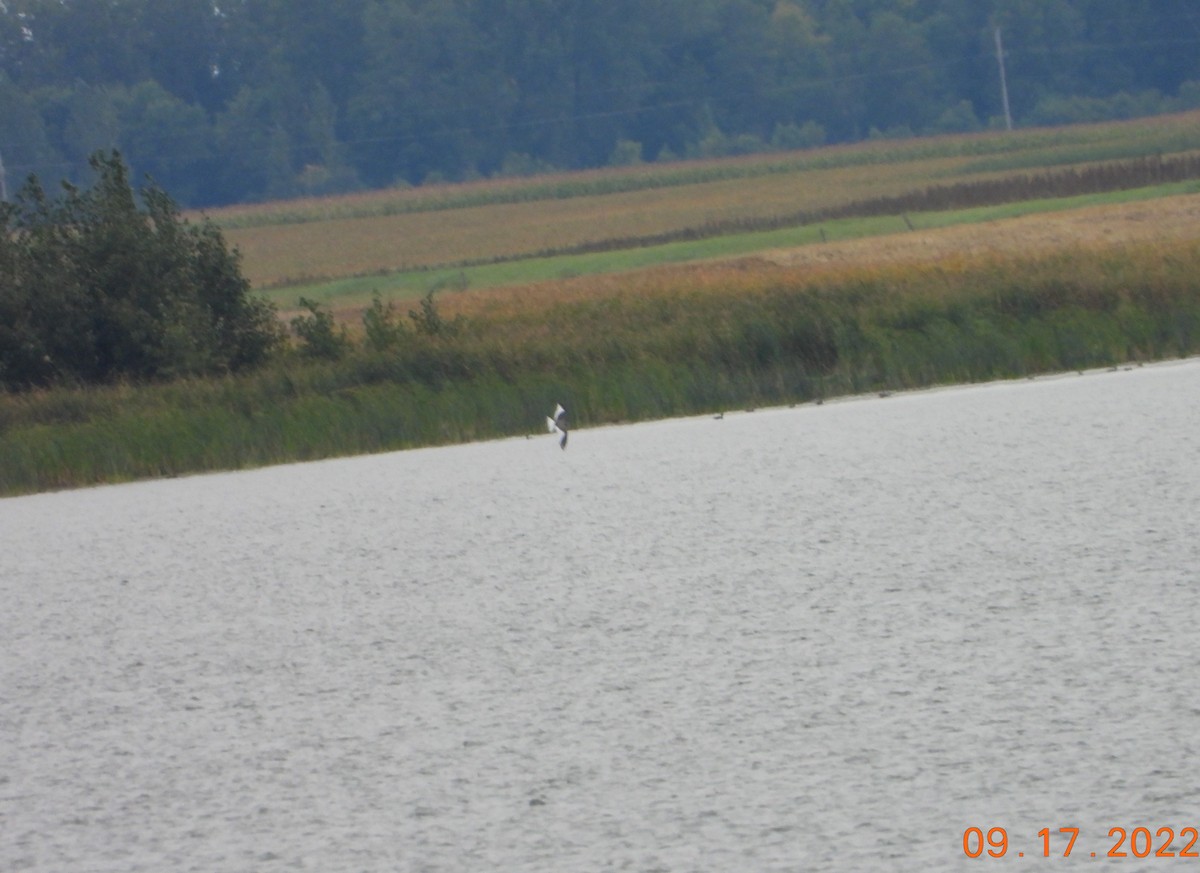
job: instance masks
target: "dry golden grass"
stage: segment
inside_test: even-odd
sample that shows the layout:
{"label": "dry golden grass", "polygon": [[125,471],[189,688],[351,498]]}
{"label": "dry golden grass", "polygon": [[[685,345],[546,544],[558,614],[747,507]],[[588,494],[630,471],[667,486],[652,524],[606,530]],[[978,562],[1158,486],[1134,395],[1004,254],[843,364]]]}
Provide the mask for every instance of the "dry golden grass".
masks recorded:
{"label": "dry golden grass", "polygon": [[[515,286],[476,290],[471,293],[438,297],[438,303],[448,314],[492,318],[510,318],[545,310],[566,301],[652,295],[672,297],[685,293],[725,292],[732,286],[749,295],[800,275],[843,283],[857,275],[870,276],[892,267],[935,265],[944,270],[958,270],[986,261],[1083,249],[1101,251],[1134,244],[1162,244],[1165,248],[1180,242],[1200,242],[1200,195],[1184,195],[1135,203],[1096,206],[1055,213],[1046,213],[983,223],[768,251],[752,256]],[[349,323],[358,319],[361,308],[342,309],[341,318]]]}
{"label": "dry golden grass", "polygon": [[842,264],[871,265],[920,262],[985,255],[1039,254],[1058,249],[1077,247],[1107,247],[1116,244],[1200,240],[1200,195],[1184,195],[1134,203],[1106,205],[938,229],[763,252],[761,258],[780,265],[816,268]]}

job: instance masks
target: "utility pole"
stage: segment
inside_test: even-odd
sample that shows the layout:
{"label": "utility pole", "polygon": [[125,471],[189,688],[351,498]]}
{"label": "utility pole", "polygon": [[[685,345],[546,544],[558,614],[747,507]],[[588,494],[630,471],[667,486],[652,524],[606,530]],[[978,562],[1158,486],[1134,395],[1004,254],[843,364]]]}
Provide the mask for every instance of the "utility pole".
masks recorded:
{"label": "utility pole", "polygon": [[2,157],[0,154],[0,203],[7,202],[6,173]]}
{"label": "utility pole", "polygon": [[994,34],[999,71],[1006,130],[1011,131],[1013,130],[1006,76],[1005,59],[1000,26],[994,28]]}

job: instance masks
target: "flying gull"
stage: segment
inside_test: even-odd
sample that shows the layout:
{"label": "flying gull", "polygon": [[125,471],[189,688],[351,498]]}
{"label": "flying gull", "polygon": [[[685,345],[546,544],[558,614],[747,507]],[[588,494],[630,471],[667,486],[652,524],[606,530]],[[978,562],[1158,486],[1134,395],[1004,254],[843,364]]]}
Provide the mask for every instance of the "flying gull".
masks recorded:
{"label": "flying gull", "polygon": [[556,407],[553,418],[549,417],[546,418],[549,433],[562,434],[559,443],[561,448],[565,450],[568,437],[568,430],[566,410],[560,405],[556,404]]}

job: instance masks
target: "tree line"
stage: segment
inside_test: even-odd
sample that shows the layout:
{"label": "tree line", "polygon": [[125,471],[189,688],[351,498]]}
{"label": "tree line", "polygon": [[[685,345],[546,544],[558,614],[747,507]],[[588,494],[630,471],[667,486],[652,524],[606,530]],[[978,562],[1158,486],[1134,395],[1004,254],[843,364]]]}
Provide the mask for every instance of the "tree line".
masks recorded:
{"label": "tree line", "polygon": [[27,175],[83,180],[93,151],[118,147],[137,175],[149,174],[186,207],[377,187],[816,145],[871,137],[976,130],[1004,123],[997,31],[1002,34],[1010,114],[1019,126],[1141,115],[1200,105],[1200,10],[1188,0],[523,0],[33,0],[0,1],[0,155],[11,188]]}

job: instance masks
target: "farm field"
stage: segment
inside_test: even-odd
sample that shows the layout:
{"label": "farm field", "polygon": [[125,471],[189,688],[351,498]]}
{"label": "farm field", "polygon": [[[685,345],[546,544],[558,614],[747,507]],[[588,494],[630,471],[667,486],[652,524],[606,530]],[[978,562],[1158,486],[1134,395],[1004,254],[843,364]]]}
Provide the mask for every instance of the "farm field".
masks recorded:
{"label": "farm field", "polygon": [[[1200,240],[1200,193],[1164,194],[1127,202],[1086,205],[1062,204],[1067,207],[1010,218],[987,218],[944,227],[803,247],[795,247],[763,251],[762,257],[777,264],[819,266],[840,263],[869,264],[915,262],[989,254],[1040,254],[1073,246],[1096,248],[1119,244]],[[1200,191],[1198,184],[1188,188]]]}
{"label": "farm field", "polygon": [[227,231],[228,238],[246,254],[246,274],[256,285],[269,286],[307,278],[335,278],[366,273],[410,270],[527,258],[580,246],[601,246],[618,239],[638,240],[710,225],[764,218],[802,209],[816,210],[880,194],[899,194],[950,171],[959,161],[936,159],[897,166],[879,165],[753,177],[616,193],[472,206],[442,210],[269,225]]}
{"label": "farm field", "polygon": [[937,211],[940,223],[981,222],[1005,215],[970,212],[981,207],[1023,203],[1036,212],[1081,205],[1075,198],[1098,195],[1122,199],[1120,192],[1143,189],[1147,198],[1200,189],[1183,183],[1200,178],[1200,112],[1092,126],[861,144],[782,154],[440,186],[218,210],[210,215],[243,255],[243,270],[252,284],[285,305],[299,293],[332,304],[343,295],[360,304],[376,291],[385,297],[412,298],[439,286],[475,288],[626,269],[816,243],[823,239],[893,234],[909,226],[928,227],[924,214]]}
{"label": "farm field", "polygon": [[[1132,244],[1165,244],[1189,241],[1200,243],[1200,184],[1188,184],[1185,189],[1198,193],[1135,192],[1144,196],[1118,202],[1094,202],[1108,197],[1073,198],[1066,202],[1043,202],[1040,209],[1032,203],[922,216],[916,220],[927,226],[909,230],[898,216],[834,223],[828,233],[846,232],[848,238],[822,242],[816,231],[776,231],[721,238],[717,243],[675,243],[647,250],[642,264],[628,254],[565,256],[523,266],[521,283],[487,282],[490,277],[505,275],[502,267],[459,270],[471,294],[449,290],[439,301],[449,314],[469,316],[487,310],[502,299],[514,306],[536,307],[539,301],[561,299],[564,287],[579,295],[604,295],[643,284],[632,274],[644,271],[662,278],[680,267],[701,262],[746,271],[776,267],[800,268],[814,280],[822,275],[837,276],[851,269],[868,274],[884,266],[967,262],[987,257],[1007,259],[1048,255],[1056,251],[1097,250]],[[370,295],[352,292],[332,295],[327,299],[350,319],[356,319]]]}

